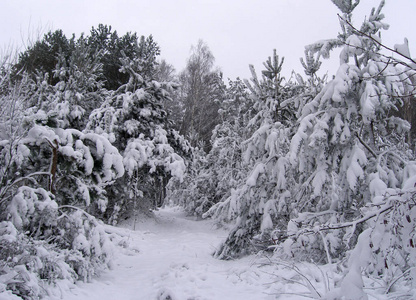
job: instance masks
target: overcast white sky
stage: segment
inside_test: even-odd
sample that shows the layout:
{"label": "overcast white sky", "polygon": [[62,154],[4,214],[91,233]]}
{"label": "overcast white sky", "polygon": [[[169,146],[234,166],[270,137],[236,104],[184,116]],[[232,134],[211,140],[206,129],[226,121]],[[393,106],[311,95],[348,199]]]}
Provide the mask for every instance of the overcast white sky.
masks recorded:
{"label": "overcast white sky", "polygon": [[[118,0],[0,0],[0,45],[4,46],[12,44],[17,47],[30,36],[34,37],[40,28],[43,34],[49,30],[62,29],[69,38],[74,32],[78,37],[81,32],[88,34],[92,26],[96,26],[100,23],[110,25],[121,35],[128,31],[136,32],[140,35],[153,35],[160,46],[162,51],[161,55],[179,71],[184,68],[191,47],[201,38],[208,44],[216,59],[216,65],[222,69],[225,78],[250,78],[248,64],[254,64],[258,72],[262,69],[261,63],[267,59],[275,47],[279,56],[285,56],[284,73],[289,74],[292,69],[303,72],[298,59],[303,56],[304,46],[318,40],[335,37],[339,29],[337,9],[330,0]],[[383,41],[390,46],[403,42],[404,36],[409,39],[411,54],[416,57],[416,0],[386,0],[385,12],[386,22],[392,26],[383,36]],[[356,11],[355,25],[359,26],[365,15],[369,15],[372,6],[378,6],[380,0],[362,0]],[[324,64],[323,69],[334,69],[333,64]]]}

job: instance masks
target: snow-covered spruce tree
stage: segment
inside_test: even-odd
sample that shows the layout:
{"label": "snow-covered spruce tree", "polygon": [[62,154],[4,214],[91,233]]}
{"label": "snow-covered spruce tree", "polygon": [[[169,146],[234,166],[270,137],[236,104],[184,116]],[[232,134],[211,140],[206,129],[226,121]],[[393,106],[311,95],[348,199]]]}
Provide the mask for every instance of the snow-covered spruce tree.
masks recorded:
{"label": "snow-covered spruce tree", "polygon": [[286,155],[289,150],[290,140],[294,133],[297,108],[297,104],[302,103],[296,96],[304,89],[298,85],[291,84],[283,85],[281,74],[283,59],[280,61],[275,51],[265,64],[266,70],[262,72],[263,77],[260,82],[252,66],[252,84],[246,82],[255,101],[254,108],[256,112],[246,126],[247,138],[242,144],[242,164],[246,170],[238,184],[231,190],[231,194],[226,200],[215,205],[204,215],[224,219],[232,217],[237,218],[235,226],[230,233],[227,239],[215,254],[218,258],[225,259],[236,257],[254,250],[259,250],[256,245],[262,246],[264,241],[270,242],[270,232],[275,227],[285,229],[290,215],[291,208],[288,204],[291,196],[290,187],[290,165]]}
{"label": "snow-covered spruce tree", "polygon": [[[362,289],[361,268],[368,275],[383,278],[388,285],[412,267],[411,258],[415,254],[412,246],[414,217],[412,212],[413,194],[401,189],[410,187],[409,180],[414,174],[414,158],[404,141],[405,134],[409,128],[409,123],[391,114],[401,103],[401,97],[408,95],[413,88],[410,78],[415,75],[415,71],[405,67],[381,53],[380,30],[389,28],[382,21],[384,17],[381,11],[384,1],[372,12],[358,31],[351,25],[352,12],[358,1],[353,6],[352,1],[333,1],[343,13],[340,18],[342,31],[334,45],[342,45],[339,69],[334,79],[327,84],[314,100],[304,107],[297,132],[291,141],[290,161],[294,167],[297,193],[292,196],[298,217],[291,220],[288,226],[289,237],[284,246],[288,254],[315,260],[325,259],[330,262],[335,258],[343,258],[348,248],[356,246],[350,259],[350,272],[345,279],[342,289],[346,298],[367,298]],[[323,41],[307,48],[327,56],[329,42]]]}
{"label": "snow-covered spruce tree", "polygon": [[167,114],[164,108],[165,102],[170,100],[169,93],[174,87],[173,83],[162,83],[152,80],[153,75],[142,71],[143,64],[148,65],[140,58],[132,60],[124,56],[121,71],[130,75],[129,83],[123,85],[106,100],[101,107],[92,112],[87,129],[107,137],[119,149],[123,156],[123,161],[126,174],[112,185],[108,190],[109,195],[112,200],[107,216],[110,220],[115,222],[120,214],[127,214],[139,211],[146,212],[162,204],[165,194],[165,187],[171,176],[182,178],[186,167],[182,156],[186,156],[190,148],[188,144],[175,130],[171,129]]}

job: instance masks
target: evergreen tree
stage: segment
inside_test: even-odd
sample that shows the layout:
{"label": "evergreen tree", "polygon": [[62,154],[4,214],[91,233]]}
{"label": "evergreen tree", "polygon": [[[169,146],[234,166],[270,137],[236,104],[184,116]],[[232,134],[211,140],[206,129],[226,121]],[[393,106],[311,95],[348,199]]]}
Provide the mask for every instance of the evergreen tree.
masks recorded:
{"label": "evergreen tree", "polygon": [[56,30],[56,31],[45,34],[42,40],[36,42],[25,51],[19,54],[18,62],[13,67],[13,77],[24,71],[33,76],[35,76],[39,73],[48,73],[48,83],[54,86],[57,82],[57,78],[54,78],[53,71],[58,61],[58,55],[67,58],[70,56],[74,46],[75,38],[68,39],[64,34],[62,30]]}
{"label": "evergreen tree", "polygon": [[[57,64],[61,67],[73,64],[74,55],[80,58],[79,48],[83,48],[82,54],[85,60],[89,56],[90,61],[95,61],[98,59],[102,67],[102,71],[96,79],[96,81],[103,82],[105,88],[109,90],[116,90],[130,79],[128,75],[120,72],[121,64],[120,59],[125,56],[131,59],[136,58],[142,59],[142,76],[152,76],[155,71],[155,66],[156,59],[160,52],[159,47],[152,36],[146,37],[142,36],[140,37],[135,33],[127,32],[124,36],[119,36],[117,31],[113,31],[111,26],[99,24],[97,28],[92,28],[88,37],[83,35],[77,40],[74,35],[69,39],[63,34],[62,30],[46,33],[42,40],[38,41],[32,46],[19,55],[18,62],[13,66],[15,78],[21,71],[25,71],[35,77],[39,74],[47,73],[46,82],[53,86],[57,84],[61,78],[53,75]],[[77,67],[82,67],[80,63]]]}
{"label": "evergreen tree", "polygon": [[[103,62],[108,49],[98,49],[90,39],[84,37],[68,40],[58,30],[23,53],[19,62],[11,68],[5,64],[0,65],[0,102],[2,109],[0,116],[0,246],[0,290],[10,290],[27,299],[41,298],[57,280],[89,280],[109,265],[112,254],[110,240],[96,217],[116,220],[118,213],[126,213],[131,207],[145,211],[163,203],[165,187],[170,177],[182,178],[186,167],[183,157],[189,155],[190,147],[184,138],[171,128],[164,106],[169,99],[169,93],[176,85],[167,82],[163,83],[155,82],[158,47],[151,37],[138,40],[136,35],[128,35],[124,42],[114,34],[110,35],[113,39],[106,47],[117,46],[111,58],[117,58],[127,80],[113,92],[103,88],[106,77]],[[30,61],[35,57],[42,56],[44,50],[47,59],[31,65],[25,65],[24,60]],[[91,112],[91,117],[86,130],[81,131],[85,126]],[[104,43],[109,35],[103,34]],[[125,49],[135,50],[126,54]],[[127,57],[134,54],[134,60]]]}
{"label": "evergreen tree", "polygon": [[[341,46],[340,66],[334,79],[328,83],[314,99],[303,108],[297,131],[292,139],[289,157],[294,168],[295,188],[298,192],[294,197],[297,217],[288,223],[288,239],[284,244],[287,254],[316,259],[325,259],[329,262],[343,257],[347,249],[352,248],[349,258],[347,274],[339,288],[330,293],[327,297],[368,298],[363,289],[362,273],[373,278],[382,278],[386,285],[386,293],[392,292],[391,286],[396,282],[395,276],[400,272],[404,278],[413,266],[411,257],[415,255],[413,244],[413,222],[415,217],[413,213],[414,177],[414,157],[405,142],[405,136],[410,127],[406,121],[392,114],[402,103],[401,98],[406,97],[413,88],[411,78],[416,71],[393,62],[380,51],[381,46],[380,31],[389,27],[383,22],[384,16],[381,12],[384,1],[367,18],[359,30],[352,25],[352,11],[359,2],[345,1],[333,1],[344,14],[340,17],[342,31],[338,39]],[[313,53],[325,52],[325,41],[306,48]]]}
{"label": "evergreen tree", "polygon": [[64,57],[61,52],[58,56],[58,63],[53,71],[54,77],[59,80],[56,85],[48,87],[45,82],[33,92],[38,94],[40,98],[47,98],[38,100],[38,108],[47,111],[55,111],[59,118],[64,123],[59,126],[66,128],[72,128],[80,130],[84,129],[91,111],[101,105],[107,93],[103,88],[103,82],[99,80],[102,73],[102,65],[100,61],[101,52],[93,53],[83,40],[80,40],[75,46],[68,59]]}
{"label": "evergreen tree", "polygon": [[255,102],[253,116],[244,127],[246,139],[242,144],[241,155],[242,172],[239,176],[239,181],[231,191],[228,198],[212,207],[205,216],[211,215],[216,218],[236,218],[236,225],[231,231],[227,239],[215,254],[218,258],[226,259],[239,256],[262,247],[271,240],[270,235],[272,229],[276,227],[284,229],[291,212],[290,201],[291,193],[289,189],[290,185],[290,165],[286,155],[289,149],[290,139],[293,134],[296,111],[299,102],[296,96],[300,93],[301,87],[293,85],[282,85],[282,78],[280,74],[283,61],[275,53],[265,64],[266,70],[262,73],[264,77],[260,81],[252,66],[252,84],[246,83]]}
{"label": "evergreen tree", "polygon": [[82,208],[93,212],[105,210],[107,200],[104,187],[124,173],[122,159],[117,150],[104,138],[95,134],[85,134],[75,129],[63,129],[58,126],[63,123],[53,110],[47,113],[41,110],[25,110],[25,103],[37,101],[30,98],[35,95],[29,87],[36,84],[28,74],[22,73],[19,81],[12,80],[12,71],[7,69],[0,79],[1,89],[0,102],[5,109],[1,115],[0,140],[0,243],[1,252],[0,259],[1,287],[28,299],[35,299],[45,295],[49,284],[53,285],[58,280],[66,280],[72,282],[79,279],[87,281],[108,265],[111,258],[111,244],[102,226]]}
{"label": "evergreen tree", "polygon": [[183,96],[183,92],[180,85],[179,80],[179,76],[176,72],[175,68],[165,60],[163,59],[157,63],[155,75],[155,80],[159,82],[167,82],[176,83],[177,86],[170,94],[171,101],[165,102],[165,108],[169,114],[172,125],[175,130],[180,131],[183,118],[184,109]]}
{"label": "evergreen tree", "polygon": [[[399,134],[408,130],[408,123],[396,117],[390,115],[390,111],[395,110],[399,104],[397,96],[404,92],[405,83],[397,77],[401,72],[394,66],[389,64],[379,53],[378,45],[364,36],[360,36],[349,27],[351,12],[348,5],[341,10],[346,12],[341,20],[343,32],[340,36],[346,41],[341,54],[340,67],[334,79],[326,85],[316,98],[303,108],[298,130],[291,142],[290,161],[295,165],[298,196],[296,197],[298,212],[311,212],[303,215],[296,221],[305,225],[309,222],[316,222],[316,218],[333,222],[347,221],[360,215],[360,208],[371,202],[375,194],[368,189],[372,181],[382,183],[387,187],[399,187],[402,179],[400,173],[404,166],[402,160],[406,156],[406,148]],[[381,9],[383,1],[379,8],[373,11],[368,20],[363,24],[362,29],[365,34],[370,36],[378,34],[379,30],[387,27],[382,21]],[[342,245],[334,238],[333,250],[335,255]],[[316,51],[322,51],[314,44],[309,49]],[[391,154],[393,148],[395,153],[401,152],[400,158]]]}
{"label": "evergreen tree", "polygon": [[185,170],[185,165],[181,155],[186,154],[189,147],[184,139],[170,127],[167,114],[163,107],[169,99],[169,94],[173,87],[171,83],[160,83],[141,75],[141,71],[147,68],[148,63],[139,58],[134,60],[124,57],[122,71],[129,74],[129,81],[115,92],[105,101],[101,107],[92,112],[88,126],[88,130],[107,136],[122,154],[126,175],[113,185],[108,191],[114,201],[111,205],[111,209],[106,216],[115,221],[119,214],[141,211],[145,212],[160,205],[163,201],[165,193],[165,188],[170,176],[182,177]]}
{"label": "evergreen tree", "polygon": [[103,75],[100,79],[105,81],[105,87],[110,90],[116,90],[129,80],[129,74],[119,71],[122,66],[120,59],[127,57],[132,60],[140,58],[142,62],[141,76],[152,76],[154,71],[156,58],[160,53],[159,47],[152,36],[147,37],[141,36],[140,39],[136,33],[127,32],[124,36],[119,36],[117,31],[112,31],[112,27],[107,25],[99,24],[97,28],[93,27],[87,40],[87,45],[91,47],[94,51],[103,51],[103,55],[100,62],[103,64]]}

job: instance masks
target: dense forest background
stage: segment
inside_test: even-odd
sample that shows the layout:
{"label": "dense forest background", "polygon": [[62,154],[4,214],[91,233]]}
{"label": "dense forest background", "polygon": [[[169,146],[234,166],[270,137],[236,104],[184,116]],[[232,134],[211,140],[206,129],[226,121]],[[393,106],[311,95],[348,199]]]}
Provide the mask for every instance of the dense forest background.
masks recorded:
{"label": "dense forest background", "polygon": [[[340,30],[338,36],[305,47],[305,55],[301,60],[304,71],[293,71],[290,79],[282,76],[283,58],[274,50],[264,63],[264,69],[258,74],[251,65],[251,80],[225,80],[208,46],[202,40],[192,47],[185,69],[178,72],[166,61],[159,59],[161,50],[152,36],[145,37],[131,32],[121,36],[110,26],[100,24],[86,35],[68,38],[59,30],[49,32],[18,55],[15,61],[3,56],[0,67],[0,293],[8,290],[25,299],[34,299],[47,293],[47,287],[59,280],[88,280],[110,264],[111,239],[102,224],[116,225],[120,220],[143,217],[164,204],[180,205],[190,214],[203,218],[213,218],[221,225],[232,226],[228,237],[214,255],[220,259],[234,259],[247,254],[271,250],[281,258],[323,264],[338,264],[342,278],[327,295],[328,299],[366,297],[362,276],[371,277],[384,287],[386,294],[397,295],[396,283],[412,290],[415,266],[416,180],[415,144],[416,118],[414,110],[416,62],[411,58],[407,44],[389,46],[382,44],[381,31],[387,29],[382,12],[384,1],[358,26],[352,23],[353,12],[360,2],[331,0],[339,9]],[[317,76],[323,59],[339,60],[339,69],[332,78]],[[330,57],[334,49],[340,49],[340,57]]]}

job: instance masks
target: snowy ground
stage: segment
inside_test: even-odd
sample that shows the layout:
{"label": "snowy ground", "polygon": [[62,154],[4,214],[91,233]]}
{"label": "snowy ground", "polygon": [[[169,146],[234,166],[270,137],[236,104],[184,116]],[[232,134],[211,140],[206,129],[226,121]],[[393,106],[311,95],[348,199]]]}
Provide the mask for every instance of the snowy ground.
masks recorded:
{"label": "snowy ground", "polygon": [[[281,268],[279,272],[275,266],[260,266],[263,258],[252,256],[233,261],[221,261],[213,258],[211,254],[215,248],[226,236],[226,231],[219,229],[215,229],[211,221],[197,221],[186,217],[181,210],[174,208],[165,208],[155,213],[158,218],[136,223],[136,230],[132,230],[132,224],[124,226],[130,228],[115,228],[119,233],[124,235],[129,246],[125,248],[119,248],[120,253],[117,253],[113,269],[106,272],[90,283],[80,283],[58,297],[48,299],[80,300],[84,299],[93,300],[115,299],[122,300],[187,300],[268,299],[276,299],[278,294],[284,299],[294,299],[305,298],[298,295],[290,295],[285,293],[302,293],[310,290],[295,282],[294,277],[302,284],[302,279],[294,270]],[[285,281],[281,276],[292,279]]]}

